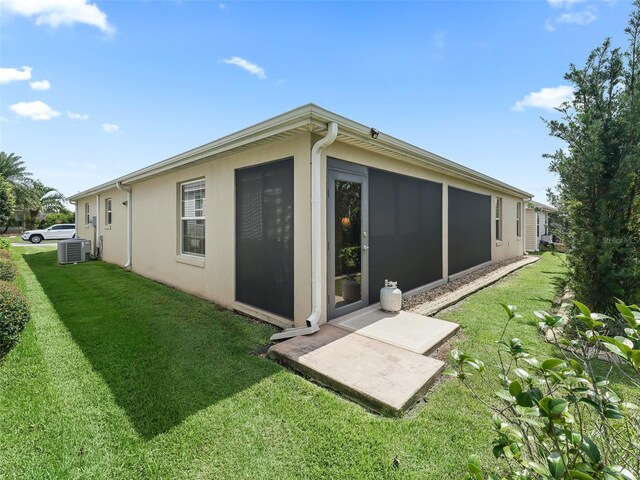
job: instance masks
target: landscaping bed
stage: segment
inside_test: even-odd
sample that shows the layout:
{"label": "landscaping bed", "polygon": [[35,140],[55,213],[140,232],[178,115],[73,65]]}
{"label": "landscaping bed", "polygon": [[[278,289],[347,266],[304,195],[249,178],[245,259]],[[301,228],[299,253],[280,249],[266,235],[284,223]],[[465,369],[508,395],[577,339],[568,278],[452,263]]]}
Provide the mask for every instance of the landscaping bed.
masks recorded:
{"label": "landscaping bed", "polygon": [[527,256],[516,257],[492,263],[484,267],[480,268],[438,287],[413,295],[409,297],[403,298],[402,307],[405,310],[410,310],[426,302],[432,301],[445,294],[450,293],[494,271],[506,266],[523,260]]}

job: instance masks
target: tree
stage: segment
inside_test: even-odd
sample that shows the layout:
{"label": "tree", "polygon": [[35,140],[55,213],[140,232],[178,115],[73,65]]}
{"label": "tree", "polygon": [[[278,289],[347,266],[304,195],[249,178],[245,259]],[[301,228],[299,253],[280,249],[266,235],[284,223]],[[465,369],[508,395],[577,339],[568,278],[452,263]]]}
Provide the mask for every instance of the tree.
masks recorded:
{"label": "tree", "polygon": [[36,219],[40,212],[50,213],[63,212],[67,210],[65,206],[66,197],[60,192],[54,188],[44,185],[40,180],[35,180],[30,182],[31,183],[27,197],[25,200],[24,208],[29,211],[29,218],[27,221],[32,227],[35,223]]}
{"label": "tree", "polygon": [[4,177],[5,180],[13,184],[24,182],[30,178],[31,174],[27,170],[25,165],[20,156],[13,153],[0,152],[0,176]]}
{"label": "tree", "polygon": [[609,311],[611,298],[638,298],[640,294],[640,0],[636,0],[626,33],[629,41],[628,49],[623,52],[618,48],[612,48],[609,38],[590,54],[584,67],[580,69],[572,64],[564,78],[574,86],[574,98],[558,109],[563,119],[546,122],[551,135],[564,141],[568,146],[544,157],[551,158],[550,170],[558,175],[557,196],[551,199],[560,210],[565,229],[563,239],[568,247],[567,256],[570,268],[572,286],[577,296],[601,311]]}
{"label": "tree", "polygon": [[24,162],[21,157],[13,153],[0,152],[0,176],[4,177],[6,181],[12,185],[16,201],[16,205],[20,208],[25,204],[30,194],[29,190],[32,183],[31,174],[27,169]]}
{"label": "tree", "polygon": [[11,184],[0,175],[0,225],[5,225],[8,223],[9,219],[13,217],[15,210],[15,196]]}
{"label": "tree", "polygon": [[75,213],[70,211],[66,207],[63,211],[52,213],[47,213],[44,223],[44,227],[46,228],[56,224],[69,223],[75,223]]}

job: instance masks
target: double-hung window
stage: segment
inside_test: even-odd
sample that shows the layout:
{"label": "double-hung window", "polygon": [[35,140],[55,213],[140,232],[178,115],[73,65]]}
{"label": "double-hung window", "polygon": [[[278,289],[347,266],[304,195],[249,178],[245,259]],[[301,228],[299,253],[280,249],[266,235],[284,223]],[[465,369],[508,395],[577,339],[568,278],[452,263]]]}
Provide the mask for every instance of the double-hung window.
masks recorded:
{"label": "double-hung window", "polygon": [[495,211],[495,236],[498,241],[502,240],[502,198],[496,196]]}
{"label": "double-hung window", "polygon": [[108,197],[105,201],[105,224],[107,225],[111,225],[112,223],[112,199]]}
{"label": "double-hung window", "polygon": [[205,180],[198,180],[180,184],[181,212],[180,232],[181,246],[181,253],[190,255],[205,256]]}
{"label": "double-hung window", "polygon": [[90,225],[91,223],[90,209],[90,205],[91,204],[87,203],[85,205],[85,225]]}
{"label": "double-hung window", "polygon": [[522,211],[521,213],[522,208],[522,204],[521,202],[517,202],[516,207],[517,205],[516,212],[516,231],[517,237],[521,237],[521,217]]}

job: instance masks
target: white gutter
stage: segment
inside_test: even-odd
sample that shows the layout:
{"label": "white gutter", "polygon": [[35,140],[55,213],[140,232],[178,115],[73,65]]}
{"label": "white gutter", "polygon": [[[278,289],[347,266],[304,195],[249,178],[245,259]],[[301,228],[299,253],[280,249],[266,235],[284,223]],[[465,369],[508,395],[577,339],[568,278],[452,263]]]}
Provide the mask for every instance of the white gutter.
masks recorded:
{"label": "white gutter", "polygon": [[131,200],[132,202],[131,186],[127,187],[123,186],[121,182],[117,182],[115,186],[119,191],[123,191],[127,192],[127,261],[123,268],[130,269],[132,262],[132,207]]}
{"label": "white gutter", "polygon": [[99,247],[98,248],[100,233],[100,194],[95,194],[96,202],[96,219],[95,232],[94,255],[96,257],[98,257]]}
{"label": "white gutter", "polygon": [[329,122],[327,135],[314,144],[311,151],[311,234],[312,242],[311,246],[312,266],[311,272],[312,278],[312,310],[306,321],[307,326],[287,329],[272,336],[270,340],[277,340],[315,333],[320,329],[318,323],[321,312],[322,285],[321,280],[322,264],[321,233],[322,228],[321,209],[321,158],[322,150],[333,143],[337,137],[339,125],[335,122]]}

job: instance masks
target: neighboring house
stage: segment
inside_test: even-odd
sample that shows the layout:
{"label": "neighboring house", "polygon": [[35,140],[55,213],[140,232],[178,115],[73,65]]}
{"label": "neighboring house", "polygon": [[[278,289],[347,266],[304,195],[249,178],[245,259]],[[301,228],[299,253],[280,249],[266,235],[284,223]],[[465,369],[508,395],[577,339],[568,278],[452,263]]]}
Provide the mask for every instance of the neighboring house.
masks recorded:
{"label": "neighboring house", "polygon": [[526,203],[525,218],[525,247],[527,251],[538,251],[540,248],[540,242],[543,241],[550,243],[552,242],[552,233],[550,230],[550,215],[557,212],[556,208],[534,201],[530,201]]}
{"label": "neighboring house", "polygon": [[461,274],[488,263],[523,255],[524,206],[531,194],[378,131],[310,104],[70,197],[76,205],[77,236],[98,241],[103,260],[130,268],[135,272],[285,328],[298,327],[282,336],[313,332],[325,321],[378,302],[385,279],[396,280],[404,292],[436,287]]}
{"label": "neighboring house", "polygon": [[[30,211],[23,209],[16,209],[13,217],[9,223],[8,227],[4,226],[0,227],[0,232],[8,234],[12,234],[19,233],[23,232],[26,228],[25,221],[30,218]],[[35,219],[35,225],[38,226],[38,224],[46,218],[46,213],[41,211],[37,215]],[[6,227],[6,233],[4,231]]]}

